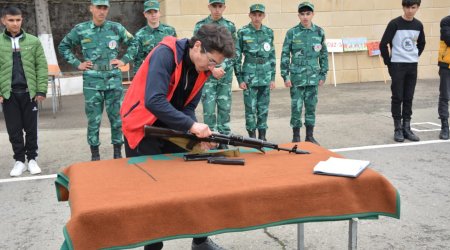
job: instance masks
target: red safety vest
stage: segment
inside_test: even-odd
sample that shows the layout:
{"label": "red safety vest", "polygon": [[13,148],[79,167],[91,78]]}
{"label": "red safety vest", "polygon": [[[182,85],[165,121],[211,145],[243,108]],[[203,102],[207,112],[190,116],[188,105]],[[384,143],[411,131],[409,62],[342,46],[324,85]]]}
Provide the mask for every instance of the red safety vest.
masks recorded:
{"label": "red safety vest", "polygon": [[[137,146],[144,137],[144,125],[152,125],[158,118],[145,107],[145,92],[148,73],[148,69],[149,61],[155,49],[150,53],[146,58],[142,64],[146,66],[140,67],[132,81],[131,85],[127,91],[122,104],[120,111],[122,122],[122,129],[125,136],[131,149],[137,148]],[[167,46],[173,51],[176,65],[174,73],[172,74],[167,95],[167,99],[170,103],[171,99],[180,79],[182,71],[182,61],[179,63],[177,58],[176,45],[177,38],[169,36],[163,39],[158,46],[163,45]],[[184,105],[185,106],[191,102],[192,100],[202,88],[209,75],[204,72],[199,72],[199,74],[192,91],[189,96]]]}

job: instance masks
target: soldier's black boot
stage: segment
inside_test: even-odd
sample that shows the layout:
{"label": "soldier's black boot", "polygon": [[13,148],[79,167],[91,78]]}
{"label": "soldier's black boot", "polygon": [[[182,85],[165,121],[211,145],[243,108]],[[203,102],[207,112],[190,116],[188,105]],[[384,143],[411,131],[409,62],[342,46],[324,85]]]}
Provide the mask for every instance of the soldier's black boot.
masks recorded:
{"label": "soldier's black boot", "polygon": [[100,160],[99,147],[100,146],[90,146],[91,154],[91,161],[98,161]]}
{"label": "soldier's black boot", "polygon": [[439,138],[443,140],[448,140],[449,138],[449,128],[448,119],[441,119],[441,129],[440,133]]}
{"label": "soldier's black boot", "polygon": [[248,134],[250,138],[256,138],[256,131],[254,130],[247,130]]}
{"label": "soldier's black boot", "polygon": [[258,139],[265,141],[267,141],[266,138],[266,129],[258,129]]}
{"label": "soldier's black boot", "polygon": [[420,141],[420,138],[414,134],[411,130],[410,125],[410,120],[403,120],[403,132],[404,138],[409,140],[412,141]]}
{"label": "soldier's black boot", "polygon": [[122,158],[121,147],[122,149],[122,144],[114,144],[113,147],[113,158],[116,159]]}
{"label": "soldier's black boot", "polygon": [[320,145],[315,139],[313,136],[314,128],[314,126],[310,125],[306,125],[306,134],[305,141],[311,142],[317,145]]}
{"label": "soldier's black boot", "polygon": [[394,120],[394,128],[395,126],[394,135],[394,140],[397,142],[403,142],[405,138],[404,139],[402,124],[401,120]]}
{"label": "soldier's black boot", "polygon": [[292,142],[299,142],[301,141],[300,136],[300,128],[293,128],[293,137]]}

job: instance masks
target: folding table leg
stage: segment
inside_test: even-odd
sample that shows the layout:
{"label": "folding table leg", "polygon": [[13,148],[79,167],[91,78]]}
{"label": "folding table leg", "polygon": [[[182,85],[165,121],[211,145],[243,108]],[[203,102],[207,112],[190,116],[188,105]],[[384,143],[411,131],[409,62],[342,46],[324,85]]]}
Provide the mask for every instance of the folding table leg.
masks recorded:
{"label": "folding table leg", "polygon": [[356,250],[357,248],[357,232],[358,222],[358,218],[353,218],[349,220],[349,234],[348,249],[351,250]]}
{"label": "folding table leg", "polygon": [[60,79],[58,76],[57,81],[58,79],[58,84],[56,88],[57,89],[58,105],[58,111],[62,109],[62,102],[61,98],[62,100],[61,93],[61,86]]}
{"label": "folding table leg", "polygon": [[298,245],[297,249],[299,250],[303,250],[305,249],[304,242],[304,223],[300,223],[299,222],[297,231],[298,241]]}
{"label": "folding table leg", "polygon": [[56,118],[56,112],[58,108],[57,105],[58,105],[57,101],[56,84],[56,80],[54,76],[52,76],[51,89],[52,87],[52,105],[53,117]]}

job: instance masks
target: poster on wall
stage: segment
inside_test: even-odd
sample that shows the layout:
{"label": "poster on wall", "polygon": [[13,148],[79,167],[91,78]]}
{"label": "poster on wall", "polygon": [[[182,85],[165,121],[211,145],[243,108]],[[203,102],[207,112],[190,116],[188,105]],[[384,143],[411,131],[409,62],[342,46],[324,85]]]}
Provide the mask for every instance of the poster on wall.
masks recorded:
{"label": "poster on wall", "polygon": [[367,38],[363,37],[359,37],[357,38],[344,38],[342,39],[344,52],[367,51]]}
{"label": "poster on wall", "polygon": [[376,56],[381,54],[379,46],[380,42],[378,41],[374,41],[370,42],[367,42],[367,48],[369,57],[370,56]]}
{"label": "poster on wall", "polygon": [[335,88],[337,83],[336,79],[336,75],[335,62],[334,53],[340,53],[344,52],[342,39],[326,39],[325,44],[326,42],[327,49],[330,54],[331,52],[332,58],[332,62],[333,76],[334,82]]}
{"label": "poster on wall", "polygon": [[378,56],[379,60],[379,63],[380,67],[379,67],[381,70],[385,84],[387,83],[386,75],[385,74],[384,69],[384,65],[383,60],[381,56],[380,45],[380,41],[371,41],[373,42],[368,42],[367,45],[368,54],[370,57],[374,56]]}
{"label": "poster on wall", "polygon": [[340,53],[344,52],[342,39],[326,39],[325,44],[326,42],[327,49],[329,53]]}

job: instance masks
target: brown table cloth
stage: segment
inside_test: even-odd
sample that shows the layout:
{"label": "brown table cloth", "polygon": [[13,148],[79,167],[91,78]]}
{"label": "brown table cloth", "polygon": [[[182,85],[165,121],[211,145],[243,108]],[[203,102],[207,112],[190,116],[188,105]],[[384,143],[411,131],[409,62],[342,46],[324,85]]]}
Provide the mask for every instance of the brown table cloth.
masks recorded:
{"label": "brown table cloth", "polygon": [[180,154],[152,156],[78,163],[65,168],[59,173],[56,182],[57,194],[60,201],[69,201],[72,216],[64,228],[65,241],[61,249],[80,249],[84,250],[106,248],[118,249],[141,246],[149,243],[179,238],[204,236],[228,232],[249,230],[279,225],[304,222],[341,220],[353,218],[376,218],[380,215],[400,218],[400,203],[399,194],[386,178],[369,168],[356,178],[317,175],[313,174],[313,168],[319,161],[340,156],[321,147],[306,142],[298,144],[301,149],[311,151],[310,155],[298,155],[272,150],[264,154],[250,149],[240,155],[246,162],[245,166],[233,166],[209,164],[204,161],[198,162],[184,162]]}

